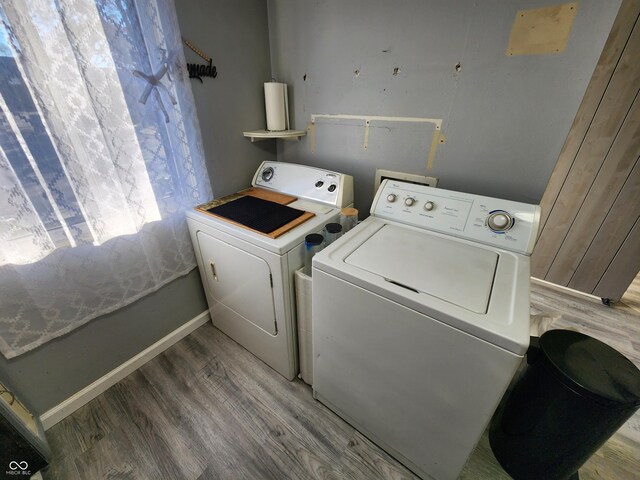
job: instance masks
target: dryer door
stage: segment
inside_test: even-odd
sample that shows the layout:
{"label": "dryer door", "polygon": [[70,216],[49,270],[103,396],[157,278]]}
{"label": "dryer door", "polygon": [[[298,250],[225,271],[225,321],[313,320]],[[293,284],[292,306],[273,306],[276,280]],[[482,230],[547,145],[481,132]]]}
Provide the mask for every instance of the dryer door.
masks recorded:
{"label": "dryer door", "polygon": [[225,306],[266,332],[272,335],[277,334],[271,272],[268,263],[263,259],[200,231],[196,234],[205,270],[206,286],[210,297]]}

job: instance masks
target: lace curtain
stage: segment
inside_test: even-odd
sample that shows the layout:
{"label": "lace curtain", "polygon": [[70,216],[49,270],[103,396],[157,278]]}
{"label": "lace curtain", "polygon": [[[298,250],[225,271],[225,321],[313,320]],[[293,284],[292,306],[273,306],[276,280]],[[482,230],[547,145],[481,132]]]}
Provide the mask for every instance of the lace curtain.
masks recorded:
{"label": "lace curtain", "polygon": [[171,0],[2,0],[0,7],[0,351],[9,359],[70,331],[96,317],[126,305],[193,269],[196,265],[183,211],[211,197],[194,103],[186,71],[177,19]]}

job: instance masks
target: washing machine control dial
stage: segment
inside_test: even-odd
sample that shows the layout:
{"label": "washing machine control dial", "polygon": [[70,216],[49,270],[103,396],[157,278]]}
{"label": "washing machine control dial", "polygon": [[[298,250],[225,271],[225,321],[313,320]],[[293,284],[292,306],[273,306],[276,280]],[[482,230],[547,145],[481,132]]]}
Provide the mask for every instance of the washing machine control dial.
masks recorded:
{"label": "washing machine control dial", "polygon": [[487,218],[486,224],[492,231],[497,232],[505,232],[509,230],[513,227],[514,223],[514,219],[508,212],[501,210],[497,210],[492,212],[491,212]]}
{"label": "washing machine control dial", "polygon": [[406,206],[410,207],[414,205],[416,203],[416,199],[412,197],[407,197],[404,202]]}
{"label": "washing machine control dial", "polygon": [[267,167],[262,171],[261,175],[262,179],[266,182],[269,182],[273,177],[274,173],[274,169],[271,167]]}
{"label": "washing machine control dial", "polygon": [[424,210],[428,211],[432,211],[435,207],[435,204],[431,201],[427,201],[424,205]]}
{"label": "washing machine control dial", "polygon": [[396,201],[397,197],[397,195],[393,193],[392,193],[387,196],[387,201],[390,203],[392,203]]}

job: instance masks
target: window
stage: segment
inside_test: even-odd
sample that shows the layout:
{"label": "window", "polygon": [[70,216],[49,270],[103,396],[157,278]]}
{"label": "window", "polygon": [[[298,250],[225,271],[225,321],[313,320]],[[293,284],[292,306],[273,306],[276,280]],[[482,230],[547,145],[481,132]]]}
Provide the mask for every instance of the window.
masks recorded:
{"label": "window", "polygon": [[[0,350],[7,356],[15,355],[142,296],[196,267],[184,219],[184,210],[211,197],[199,131],[173,5],[170,1],[96,0],[7,0],[0,5],[0,280],[0,312]],[[161,79],[158,85],[148,79]]]}

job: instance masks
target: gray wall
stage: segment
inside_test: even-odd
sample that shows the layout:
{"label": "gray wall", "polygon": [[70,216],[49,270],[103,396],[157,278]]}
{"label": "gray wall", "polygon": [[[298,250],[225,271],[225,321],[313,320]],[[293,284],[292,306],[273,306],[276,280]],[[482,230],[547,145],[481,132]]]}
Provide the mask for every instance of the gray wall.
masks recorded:
{"label": "gray wall", "polygon": [[[298,144],[280,142],[277,160],[317,165],[348,173],[355,176],[356,207],[367,213],[373,196],[373,180],[376,167],[440,177],[440,187],[535,203],[540,200],[618,10],[620,1],[581,0],[566,50],[560,54],[510,57],[505,55],[512,24],[517,10],[557,4],[557,0],[505,1],[444,1],[406,0],[399,2],[377,0],[327,1],[268,0],[272,71],[275,78],[288,83],[294,127],[304,129],[312,113],[358,114],[442,118],[446,144],[439,146],[432,171],[425,165],[433,128],[411,124],[379,124],[370,131],[368,151],[362,150],[364,131],[360,122],[319,122],[315,131],[316,151],[312,153],[309,135]],[[401,70],[397,76],[391,74],[396,66]],[[459,73],[454,68],[459,61],[462,67]]]}
{"label": "gray wall", "polygon": [[[204,78],[204,84],[191,80],[203,137],[208,169],[216,197],[234,192],[249,185],[252,176],[262,160],[275,160],[275,145],[273,141],[253,144],[242,136],[242,131],[264,128],[264,103],[262,82],[270,80],[270,67],[266,0],[243,0],[238,2],[229,0],[176,0],[176,7],[183,36],[193,42],[212,57],[219,72],[217,79]],[[157,292],[113,313],[94,320],[84,326],[33,351],[9,361],[0,355],[0,380],[13,389],[35,413],[41,414],[77,392],[207,309],[198,273],[196,269],[187,276],[174,281]],[[189,62],[200,61],[190,50],[185,49]]]}
{"label": "gray wall", "polygon": [[[249,186],[253,175],[262,161],[276,159],[276,148],[274,139],[253,144],[242,135],[242,131],[264,129],[266,124],[264,106],[263,83],[270,80],[270,58],[266,0],[174,0],[183,37],[193,43],[206,54],[212,57],[219,73],[216,79],[204,77],[204,83],[191,79],[192,87],[197,106],[197,111],[203,138],[207,165],[215,196],[220,197]],[[185,54],[189,63],[206,63],[186,46]]]}
{"label": "gray wall", "polygon": [[186,276],[174,281],[156,292],[122,309],[94,320],[66,335],[49,342],[34,350],[9,360],[0,355],[0,379],[17,393],[23,402],[40,415],[82,389],[207,309],[205,298],[197,269]]}

